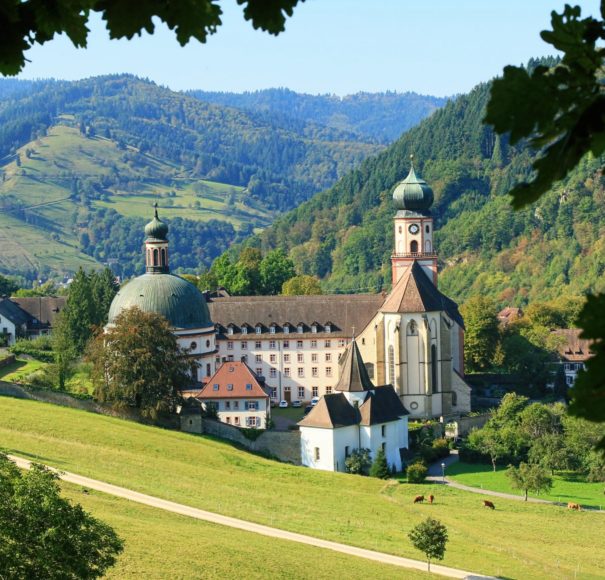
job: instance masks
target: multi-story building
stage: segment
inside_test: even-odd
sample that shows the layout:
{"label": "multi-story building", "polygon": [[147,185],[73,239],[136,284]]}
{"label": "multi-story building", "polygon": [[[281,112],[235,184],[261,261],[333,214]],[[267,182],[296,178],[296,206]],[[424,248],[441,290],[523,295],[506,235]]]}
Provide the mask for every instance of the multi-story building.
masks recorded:
{"label": "multi-story building", "polygon": [[561,329],[552,331],[553,335],[559,338],[560,342],[558,349],[560,364],[562,365],[565,376],[565,382],[568,387],[573,387],[580,370],[584,370],[586,361],[594,355],[590,350],[591,340],[580,338],[581,329],[574,329]]}

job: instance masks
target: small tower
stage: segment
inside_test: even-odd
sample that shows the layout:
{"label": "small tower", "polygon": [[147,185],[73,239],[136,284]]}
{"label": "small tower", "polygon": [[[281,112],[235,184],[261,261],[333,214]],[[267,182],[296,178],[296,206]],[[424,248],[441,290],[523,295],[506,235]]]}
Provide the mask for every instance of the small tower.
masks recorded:
{"label": "small tower", "polygon": [[418,261],[434,284],[437,285],[437,255],[434,250],[433,241],[433,220],[430,210],[434,197],[432,189],[424,180],[416,176],[413,165],[413,155],[410,155],[411,165],[408,176],[397,185],[393,192],[393,200],[398,211],[394,219],[395,239],[394,251],[391,257],[392,265],[392,282],[394,286],[414,261]]}
{"label": "small tower", "polygon": [[168,230],[168,226],[158,218],[158,204],[154,203],[154,218],[145,227],[145,233],[146,237],[145,242],[146,268],[146,273],[169,273],[168,256],[168,242],[167,238]]}

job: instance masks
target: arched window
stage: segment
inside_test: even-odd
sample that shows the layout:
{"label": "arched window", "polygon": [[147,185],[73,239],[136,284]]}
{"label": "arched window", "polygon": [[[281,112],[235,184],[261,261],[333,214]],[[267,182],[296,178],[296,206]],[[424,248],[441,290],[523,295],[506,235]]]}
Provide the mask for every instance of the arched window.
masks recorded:
{"label": "arched window", "polygon": [[430,226],[427,224],[425,228],[425,230],[427,234],[430,233]]}
{"label": "arched window", "polygon": [[388,359],[389,373],[390,383],[395,386],[395,365],[394,348],[391,344],[388,349]]}
{"label": "arched window", "polygon": [[417,328],[416,323],[413,319],[408,325],[406,334],[409,336],[413,336],[417,334]]}
{"label": "arched window", "polygon": [[402,232],[402,226],[399,226],[398,231],[399,234],[403,233]]}
{"label": "arched window", "polygon": [[426,253],[430,253],[431,251],[431,244],[430,240],[426,240],[425,243],[425,251]]}
{"label": "arched window", "polygon": [[410,252],[413,253],[418,253],[418,243],[416,240],[412,240],[410,246]]}
{"label": "arched window", "polygon": [[156,266],[158,265],[159,261],[159,255],[158,250],[156,247],[153,251],[153,265]]}
{"label": "arched window", "polygon": [[437,356],[437,347],[433,344],[431,347],[431,370],[432,388],[432,392],[434,393],[438,392],[438,372],[437,363],[438,365]]}
{"label": "arched window", "polygon": [[161,250],[161,265],[164,266],[166,265],[166,251],[163,247]]}

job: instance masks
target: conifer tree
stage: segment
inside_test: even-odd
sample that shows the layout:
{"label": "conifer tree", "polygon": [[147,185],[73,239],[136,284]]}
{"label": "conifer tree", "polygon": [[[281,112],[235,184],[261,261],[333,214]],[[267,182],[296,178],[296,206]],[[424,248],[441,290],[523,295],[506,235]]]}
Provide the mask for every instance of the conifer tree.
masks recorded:
{"label": "conifer tree", "polygon": [[387,479],[390,477],[390,473],[385,454],[384,450],[381,447],[378,451],[370,469],[369,476],[383,479]]}

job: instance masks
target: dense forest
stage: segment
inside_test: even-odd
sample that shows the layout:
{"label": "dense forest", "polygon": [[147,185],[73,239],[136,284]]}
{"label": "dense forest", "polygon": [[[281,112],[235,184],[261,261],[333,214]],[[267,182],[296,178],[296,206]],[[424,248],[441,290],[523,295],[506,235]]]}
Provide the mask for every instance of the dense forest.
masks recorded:
{"label": "dense forest", "polygon": [[487,294],[502,304],[524,304],[561,295],[605,290],[605,241],[605,183],[601,159],[585,158],[577,170],[529,209],[514,213],[506,193],[516,181],[529,178],[535,153],[522,145],[512,147],[482,122],[490,88],[490,84],[481,84],[470,93],[450,102],[404,135],[384,152],[367,160],[343,178],[333,187],[280,218],[259,236],[248,241],[248,245],[266,249],[278,247],[288,251],[299,273],[320,276],[325,290],[337,292],[375,291],[389,286],[393,209],[391,194],[394,185],[408,173],[410,153],[415,155],[417,171],[433,186],[436,201],[432,209],[436,222],[436,245],[441,261],[440,285],[444,292],[461,301],[473,295]]}
{"label": "dense forest", "polygon": [[265,114],[272,118],[279,116],[288,119],[319,124],[355,134],[360,138],[375,140],[382,143],[391,143],[403,133],[446,103],[448,99],[422,95],[411,92],[359,93],[342,97],[331,95],[317,95],[301,94],[285,88],[242,93],[191,91],[187,93],[207,102]]}

